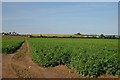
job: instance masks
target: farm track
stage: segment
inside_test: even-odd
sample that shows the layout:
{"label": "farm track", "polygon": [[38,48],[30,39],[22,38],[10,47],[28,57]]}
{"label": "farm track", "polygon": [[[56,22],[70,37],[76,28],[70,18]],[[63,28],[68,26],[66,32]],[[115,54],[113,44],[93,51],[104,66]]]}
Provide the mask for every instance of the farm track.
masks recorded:
{"label": "farm track", "polygon": [[46,68],[38,66],[37,64],[33,62],[30,56],[29,47],[28,43],[29,42],[25,41],[17,52],[18,53],[12,54],[2,54],[2,77],[5,78],[77,78],[81,77],[77,74],[73,72],[74,71],[70,69],[66,66],[62,65],[59,66]]}

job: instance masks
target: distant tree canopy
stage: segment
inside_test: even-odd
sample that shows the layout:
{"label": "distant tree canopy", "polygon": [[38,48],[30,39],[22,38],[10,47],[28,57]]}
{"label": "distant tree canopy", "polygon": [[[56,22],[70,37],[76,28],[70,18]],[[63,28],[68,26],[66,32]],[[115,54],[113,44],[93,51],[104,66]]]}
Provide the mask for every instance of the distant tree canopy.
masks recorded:
{"label": "distant tree canopy", "polygon": [[105,38],[104,34],[102,34],[101,33],[100,38]]}
{"label": "distant tree canopy", "polygon": [[102,34],[98,37],[104,39],[120,39],[119,36],[111,35],[106,35]]}
{"label": "distant tree canopy", "polygon": [[77,32],[79,33],[74,34],[77,35],[81,35],[81,33]]}
{"label": "distant tree canopy", "polygon": [[2,32],[2,35],[20,35],[16,32]]}
{"label": "distant tree canopy", "polygon": [[110,39],[114,39],[118,38],[114,35],[108,35],[110,36],[106,36],[105,38]]}

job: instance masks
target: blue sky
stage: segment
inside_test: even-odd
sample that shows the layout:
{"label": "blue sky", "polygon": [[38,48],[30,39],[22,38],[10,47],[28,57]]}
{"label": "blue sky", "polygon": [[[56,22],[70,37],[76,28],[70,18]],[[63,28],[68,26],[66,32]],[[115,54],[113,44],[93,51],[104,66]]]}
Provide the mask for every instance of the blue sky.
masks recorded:
{"label": "blue sky", "polygon": [[119,0],[0,0],[3,2],[119,2]]}
{"label": "blue sky", "polygon": [[3,2],[2,5],[2,30],[6,32],[13,31],[15,31],[19,33],[31,33],[36,34],[40,33],[45,34],[73,34],[79,32],[85,34],[118,34],[118,3],[116,2]]}

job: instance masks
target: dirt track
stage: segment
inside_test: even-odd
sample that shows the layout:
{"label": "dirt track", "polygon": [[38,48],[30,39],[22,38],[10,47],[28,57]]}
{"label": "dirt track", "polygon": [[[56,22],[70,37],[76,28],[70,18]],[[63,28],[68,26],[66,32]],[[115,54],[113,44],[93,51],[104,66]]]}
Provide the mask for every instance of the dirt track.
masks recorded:
{"label": "dirt track", "polygon": [[2,71],[3,69],[2,76],[4,78],[77,78],[81,77],[77,74],[72,71],[74,70],[72,70],[67,67],[63,65],[61,65],[59,66],[46,68],[38,66],[38,65],[33,62],[30,56],[29,47],[27,41],[25,41],[21,47],[17,52],[18,53],[12,54],[2,54]]}

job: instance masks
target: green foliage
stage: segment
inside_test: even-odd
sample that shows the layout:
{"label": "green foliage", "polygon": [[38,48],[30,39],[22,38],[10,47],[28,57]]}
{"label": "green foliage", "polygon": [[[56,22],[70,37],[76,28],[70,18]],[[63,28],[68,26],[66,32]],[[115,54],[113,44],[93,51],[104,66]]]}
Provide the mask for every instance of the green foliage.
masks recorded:
{"label": "green foliage", "polygon": [[22,44],[24,40],[22,39],[24,38],[2,38],[2,53],[8,53],[6,54],[14,53]]}
{"label": "green foliage", "polygon": [[109,39],[82,39],[62,38],[64,39],[56,38],[30,38],[28,40],[30,47],[31,56],[34,61],[40,65],[45,67],[61,65],[61,64],[66,65],[70,67],[80,74],[81,75],[89,77],[97,77],[103,74],[105,74],[120,75],[120,60],[118,54],[118,41],[116,38],[115,40]]}

